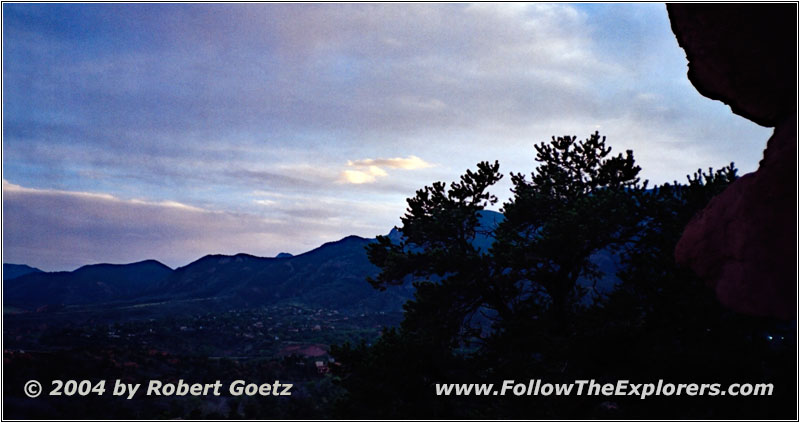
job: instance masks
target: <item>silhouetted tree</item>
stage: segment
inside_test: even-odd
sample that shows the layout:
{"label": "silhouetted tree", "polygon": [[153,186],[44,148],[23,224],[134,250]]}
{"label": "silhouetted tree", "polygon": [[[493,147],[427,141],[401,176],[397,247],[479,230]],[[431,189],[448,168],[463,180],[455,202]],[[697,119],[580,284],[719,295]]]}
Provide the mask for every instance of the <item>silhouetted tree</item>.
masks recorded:
{"label": "silhouetted tree", "polygon": [[641,184],[638,174],[642,168],[635,165],[632,151],[613,156],[603,137],[596,132],[586,140],[577,142],[575,136],[553,137],[552,142],[536,144],[538,165],[529,182],[523,174],[511,174],[514,197],[502,207],[506,219],[499,227],[493,252],[504,272],[505,285],[526,286],[514,293],[515,299],[534,298],[551,310],[557,323],[564,324],[565,314],[587,293],[577,285],[579,277],[593,282],[602,276],[598,268],[590,259],[592,255],[605,248],[618,247],[632,239],[641,228],[636,216],[636,200],[647,184]]}
{"label": "silhouetted tree", "polygon": [[498,163],[480,162],[476,172],[469,170],[457,181],[448,188],[440,181],[417,191],[416,196],[409,199],[407,212],[402,218],[402,237],[397,243],[386,237],[378,237],[377,243],[367,246],[368,258],[382,270],[370,283],[380,289],[392,284],[401,284],[413,278],[416,289],[415,299],[405,306],[404,330],[442,348],[455,348],[466,339],[473,336],[473,328],[464,325],[465,318],[477,312],[486,301],[486,290],[492,287],[490,277],[493,260],[474,243],[480,229],[479,214],[486,206],[497,203],[497,198],[488,192],[488,188],[501,179]]}
{"label": "silhouetted tree", "polygon": [[[698,172],[684,184],[672,183],[650,189],[642,182],[631,151],[614,156],[598,132],[584,141],[566,135],[535,146],[538,164],[529,179],[521,174],[511,174],[513,197],[501,207],[505,219],[494,228],[481,225],[482,210],[498,201],[488,190],[501,178],[498,163],[483,162],[448,188],[440,181],[417,192],[402,219],[401,238],[381,237],[367,249],[370,259],[381,271],[370,283],[377,288],[414,281],[416,296],[404,306],[404,320],[398,328],[388,329],[375,345],[337,346],[331,352],[343,364],[333,370],[347,394],[338,404],[341,418],[577,418],[620,417],[634,418],[739,417],[751,407],[783,417],[791,408],[774,406],[778,400],[704,400],[679,404],[669,399],[641,400],[622,398],[611,409],[601,407],[602,397],[436,397],[435,383],[497,383],[510,378],[540,378],[557,383],[589,378],[612,382],[621,378],[653,380],[681,376],[715,383],[740,362],[739,370],[757,380],[785,368],[792,349],[777,350],[758,341],[759,332],[776,324],[731,313],[720,306],[710,291],[688,271],[675,266],[672,252],[688,220],[737,177],[733,164],[718,171]],[[593,259],[599,253],[614,254],[620,262],[617,285],[603,292],[593,285],[604,275]],[[481,234],[495,239],[488,250],[475,241]],[[788,405],[792,395],[783,394],[778,405]]]}

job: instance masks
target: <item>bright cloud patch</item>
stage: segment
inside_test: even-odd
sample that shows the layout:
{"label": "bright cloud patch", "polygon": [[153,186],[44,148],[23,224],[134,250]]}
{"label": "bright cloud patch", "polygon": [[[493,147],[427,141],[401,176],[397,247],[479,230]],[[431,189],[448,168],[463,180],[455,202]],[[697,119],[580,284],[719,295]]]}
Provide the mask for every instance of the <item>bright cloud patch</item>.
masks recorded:
{"label": "bright cloud patch", "polygon": [[353,184],[362,184],[375,182],[380,178],[389,175],[383,168],[395,169],[412,170],[432,167],[433,165],[416,156],[412,155],[406,158],[389,158],[367,159],[352,161],[348,161],[347,166],[351,168],[341,172],[340,179],[345,182]]}
{"label": "bright cloud patch", "polygon": [[432,167],[433,165],[416,156],[412,155],[406,158],[371,159],[367,159],[354,161],[348,161],[348,166],[377,166],[389,168],[394,168],[410,170]]}
{"label": "bright cloud patch", "polygon": [[378,177],[383,177],[388,175],[386,171],[377,166],[366,166],[366,170],[346,170],[342,172],[342,176],[345,181],[349,183],[356,184],[371,183],[376,181]]}

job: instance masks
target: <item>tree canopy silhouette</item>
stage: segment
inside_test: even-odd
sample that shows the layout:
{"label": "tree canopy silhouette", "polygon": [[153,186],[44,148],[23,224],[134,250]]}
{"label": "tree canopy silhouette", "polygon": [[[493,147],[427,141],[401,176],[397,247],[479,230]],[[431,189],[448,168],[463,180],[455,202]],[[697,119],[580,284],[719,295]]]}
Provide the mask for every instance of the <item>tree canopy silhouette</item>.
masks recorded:
{"label": "tree canopy silhouette", "polygon": [[[401,220],[400,237],[381,237],[367,247],[368,257],[381,271],[369,281],[376,289],[412,282],[416,288],[415,298],[404,305],[404,319],[398,328],[387,328],[376,344],[333,346],[332,353],[342,364],[333,369],[346,393],[338,404],[340,414],[349,418],[588,418],[604,417],[652,418],[657,408],[659,418],[742,416],[745,411],[761,407],[758,416],[775,415],[790,409],[739,400],[688,403],[650,402],[620,399],[609,409],[598,397],[514,398],[493,396],[439,397],[434,394],[434,383],[496,383],[515,378],[539,378],[553,382],[569,382],[579,378],[609,379],[677,377],[731,379],[731,367],[756,377],[765,372],[784,382],[787,394],[771,401],[792,401],[793,384],[782,372],[794,352],[760,344],[754,332],[784,330],[773,323],[734,314],[720,307],[711,293],[687,270],[676,268],[672,253],[682,230],[690,218],[737,177],[733,164],[719,170],[699,171],[683,185],[676,182],[648,189],[630,150],[613,156],[605,138],[596,132],[582,141],[573,136],[556,137],[535,145],[537,166],[530,176],[511,173],[512,197],[501,206],[502,219],[495,225],[486,225],[486,208],[499,202],[490,190],[502,177],[498,163],[482,162],[449,186],[439,181],[416,192]],[[597,258],[602,255],[616,257],[618,269],[600,268]],[[616,279],[614,286],[597,287],[598,280]],[[479,239],[492,239],[489,248]]]}

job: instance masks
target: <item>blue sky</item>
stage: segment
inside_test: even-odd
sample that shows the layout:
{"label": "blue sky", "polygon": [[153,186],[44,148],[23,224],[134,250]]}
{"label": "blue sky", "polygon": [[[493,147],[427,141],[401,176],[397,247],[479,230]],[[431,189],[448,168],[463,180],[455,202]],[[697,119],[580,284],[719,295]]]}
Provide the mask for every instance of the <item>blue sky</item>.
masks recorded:
{"label": "blue sky", "polygon": [[[533,144],[564,134],[584,137],[599,129],[616,152],[631,148],[652,184],[682,179],[700,167],[720,167],[734,160],[742,173],[755,170],[770,131],[731,113],[727,105],[701,97],[686,79],[686,57],[674,38],[663,4],[478,4],[3,4],[3,261],[25,263],[47,270],[70,270],[84,264],[102,262],[121,263],[153,258],[175,267],[210,253],[272,255],[282,251],[299,253],[351,234],[369,237],[387,233],[405,211],[405,200],[421,187],[438,180],[451,181],[481,160],[499,160],[502,172],[529,172],[535,167]],[[500,199],[509,198],[507,177],[495,190]]]}

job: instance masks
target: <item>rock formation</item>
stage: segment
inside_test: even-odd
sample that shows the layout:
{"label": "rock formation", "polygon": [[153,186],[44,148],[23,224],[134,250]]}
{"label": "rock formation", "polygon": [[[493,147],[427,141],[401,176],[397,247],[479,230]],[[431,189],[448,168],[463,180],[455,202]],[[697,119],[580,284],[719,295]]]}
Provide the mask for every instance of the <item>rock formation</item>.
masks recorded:
{"label": "rock formation", "polygon": [[797,4],[669,4],[667,8],[673,30],[689,61],[689,79],[702,95],[728,104],[733,112],[763,126],[775,127],[757,171],[743,176],[710,202],[687,226],[674,254],[678,263],[689,267],[714,288],[720,301],[734,310],[750,314],[788,319],[796,318],[797,217],[796,198],[797,168],[797,114],[796,103],[797,59]]}

